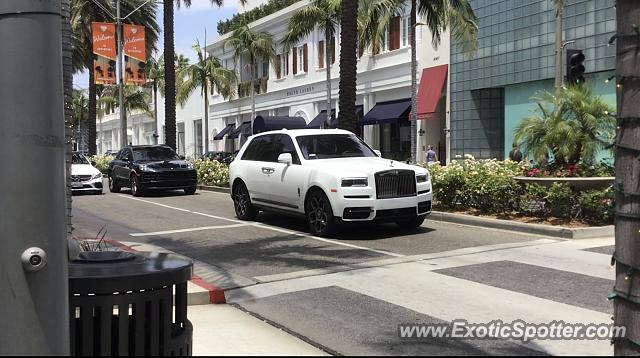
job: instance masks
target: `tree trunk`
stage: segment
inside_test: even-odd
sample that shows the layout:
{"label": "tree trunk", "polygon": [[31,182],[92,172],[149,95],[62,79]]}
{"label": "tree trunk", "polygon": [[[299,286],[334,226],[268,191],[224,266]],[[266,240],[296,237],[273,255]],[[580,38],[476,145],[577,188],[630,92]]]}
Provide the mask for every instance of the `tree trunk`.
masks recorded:
{"label": "tree trunk", "polygon": [[563,53],[562,48],[563,28],[562,23],[562,18],[563,10],[561,6],[556,10],[556,14],[555,47],[555,88],[557,93],[562,86],[563,73],[562,68],[562,57]]}
{"label": "tree trunk", "polygon": [[203,124],[204,132],[204,153],[199,153],[202,154],[207,153],[209,150],[209,142],[208,119],[208,111],[209,107],[208,92],[208,88],[206,78],[204,81],[204,100],[205,106]]}
{"label": "tree trunk", "polygon": [[62,28],[62,46],[64,106],[65,129],[66,179],[66,215],[67,237],[71,238],[73,234],[72,215],[72,208],[71,171],[73,146],[72,142],[73,134],[73,111],[72,107],[73,95],[73,82],[72,49],[71,40],[72,34],[70,24],[70,0],[61,0]]}
{"label": "tree trunk", "polygon": [[411,163],[416,163],[417,159],[417,92],[417,65],[416,42],[416,0],[412,0],[411,4],[410,25],[411,30],[410,33],[411,59],[411,112],[410,110],[411,118],[410,117],[411,124],[411,133],[410,137],[411,143]]}
{"label": "tree trunk", "polygon": [[619,124],[615,162],[616,181],[614,185],[616,189],[615,256],[617,260],[615,292],[617,296],[614,300],[614,321],[616,326],[626,326],[626,338],[615,340],[614,351],[616,355],[640,355],[640,319],[640,241],[638,235],[640,228],[640,162],[637,158],[640,153],[640,60],[639,45],[634,30],[635,24],[640,24],[640,2],[636,0],[618,0],[616,4],[617,18],[617,62],[616,71],[617,83],[621,85],[617,99],[617,109]]}
{"label": "tree trunk", "polygon": [[355,133],[357,124],[356,109],[357,59],[357,25],[358,1],[343,1],[341,9],[340,73],[339,92],[339,127],[343,129],[351,131]]}
{"label": "tree trunk", "polygon": [[[88,146],[88,150],[90,155],[96,155],[96,127],[97,111],[96,88],[95,79],[94,75],[93,66],[93,59],[90,57],[87,62],[87,67],[89,70],[89,89],[88,93],[89,101],[89,115],[87,127],[89,133]],[[89,49],[92,54],[93,49]]]}
{"label": "tree trunk", "polygon": [[172,0],[168,0],[163,2],[164,44],[164,54],[165,64],[164,68],[165,88],[165,144],[176,150],[176,101],[175,78],[175,60],[174,37],[174,12]]}
{"label": "tree trunk", "polygon": [[327,93],[326,104],[326,119],[323,126],[320,128],[329,128],[331,121],[331,71],[331,33],[328,31],[331,24],[327,22],[325,30],[325,51],[326,73],[326,89]]}
{"label": "tree trunk", "polygon": [[251,83],[250,93],[251,99],[251,116],[250,120],[252,123],[255,118],[255,65],[254,67],[255,62],[255,58],[251,57],[250,56],[251,64],[250,62]]}
{"label": "tree trunk", "polygon": [[158,143],[158,139],[159,135],[158,134],[158,116],[157,95],[157,83],[155,79],[153,81],[154,107],[154,129],[153,140],[153,144],[157,145]]}

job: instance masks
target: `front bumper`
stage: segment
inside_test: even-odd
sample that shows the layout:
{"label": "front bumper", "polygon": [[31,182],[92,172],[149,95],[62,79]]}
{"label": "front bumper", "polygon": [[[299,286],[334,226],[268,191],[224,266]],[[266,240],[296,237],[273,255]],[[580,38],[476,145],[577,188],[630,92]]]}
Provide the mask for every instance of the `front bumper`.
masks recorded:
{"label": "front bumper", "polygon": [[103,192],[103,182],[102,178],[93,179],[88,181],[80,182],[72,182],[71,188],[73,192]]}
{"label": "front bumper", "polygon": [[162,173],[146,172],[142,174],[140,184],[144,189],[155,190],[166,190],[187,189],[192,188],[197,186],[197,175],[195,171],[190,172],[188,171],[177,171],[173,172],[166,172]]}
{"label": "front bumper", "polygon": [[417,189],[417,195],[407,197],[384,199],[377,199],[375,189],[369,188],[352,188],[345,190],[341,190],[337,193],[333,193],[332,202],[333,211],[335,216],[346,222],[357,221],[390,221],[425,216],[431,213],[433,196],[430,182],[419,185]]}

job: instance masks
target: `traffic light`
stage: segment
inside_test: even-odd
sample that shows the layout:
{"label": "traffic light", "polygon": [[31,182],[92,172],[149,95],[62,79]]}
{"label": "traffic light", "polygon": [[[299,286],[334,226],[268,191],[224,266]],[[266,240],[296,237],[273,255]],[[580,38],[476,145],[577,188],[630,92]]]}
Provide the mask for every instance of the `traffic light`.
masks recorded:
{"label": "traffic light", "polygon": [[584,72],[585,74],[585,67],[584,65],[585,57],[582,50],[578,50],[568,49],[566,55],[567,83],[571,85],[575,85],[584,83],[585,81]]}

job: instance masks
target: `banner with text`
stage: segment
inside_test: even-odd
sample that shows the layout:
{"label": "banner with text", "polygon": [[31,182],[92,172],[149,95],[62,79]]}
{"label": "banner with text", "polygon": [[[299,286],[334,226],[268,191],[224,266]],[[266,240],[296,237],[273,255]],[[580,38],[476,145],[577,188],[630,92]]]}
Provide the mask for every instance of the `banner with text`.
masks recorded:
{"label": "banner with text", "polygon": [[142,86],[146,84],[146,63],[145,40],[145,27],[143,26],[125,24],[123,27],[125,66],[125,84]]}
{"label": "banner with text", "polygon": [[97,84],[116,84],[116,28],[114,23],[92,22],[92,45],[94,57],[93,65],[94,81]]}

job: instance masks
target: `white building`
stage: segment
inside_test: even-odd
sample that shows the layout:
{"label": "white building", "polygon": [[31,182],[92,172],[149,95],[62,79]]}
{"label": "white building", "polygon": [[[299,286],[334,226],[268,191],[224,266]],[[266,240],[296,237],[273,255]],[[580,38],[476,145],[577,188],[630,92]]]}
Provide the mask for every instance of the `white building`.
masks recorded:
{"label": "white building", "polygon": [[[411,86],[409,34],[409,8],[404,15],[397,18],[387,36],[387,41],[382,52],[374,56],[368,48],[358,62],[357,103],[361,124],[360,135],[373,147],[382,151],[385,157],[403,159],[410,158],[410,123],[408,119],[410,108]],[[256,94],[256,116],[283,117],[301,117],[308,124],[326,109],[326,69],[321,60],[324,56],[324,35],[316,30],[287,55],[278,48],[281,59],[281,74],[279,79],[273,67],[266,63],[260,64],[258,70],[260,93]],[[418,160],[424,160],[424,148],[432,144],[441,159],[449,158],[449,118],[448,91],[449,35],[445,34],[438,49],[432,47],[430,34],[426,26],[419,26],[416,39],[418,49],[418,114],[420,118],[418,128]],[[250,96],[229,100],[215,94],[209,97],[209,149],[213,151],[233,151],[239,149],[251,132],[251,127],[242,127],[243,123],[252,122]],[[204,101],[199,91],[195,91],[184,108],[176,107],[177,137],[178,152],[189,157],[196,157],[202,153]],[[272,34],[277,42],[283,38],[290,16],[308,4],[309,0],[302,0],[282,10],[251,23],[250,28]],[[209,43],[206,48],[210,55],[218,57],[227,68],[236,69],[241,82],[250,79],[243,63],[234,63],[231,49],[224,49],[224,43],[229,37],[229,33]],[[332,109],[338,111],[339,57],[340,48],[338,39],[335,48],[335,61],[331,70]],[[159,98],[158,129],[160,143],[164,142],[164,102]],[[147,128],[136,131],[135,120],[129,119],[129,125],[133,125],[131,138],[145,144]],[[118,133],[110,135],[114,144]]]}

